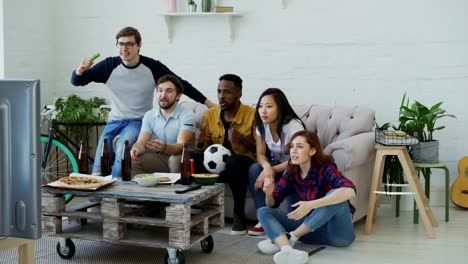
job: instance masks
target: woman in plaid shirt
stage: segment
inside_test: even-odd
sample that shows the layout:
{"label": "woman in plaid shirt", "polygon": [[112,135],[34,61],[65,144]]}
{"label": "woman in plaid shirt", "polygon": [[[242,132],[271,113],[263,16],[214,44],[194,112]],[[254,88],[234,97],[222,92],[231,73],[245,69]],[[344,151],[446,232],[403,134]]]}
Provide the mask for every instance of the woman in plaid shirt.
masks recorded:
{"label": "woman in plaid shirt", "polygon": [[[275,254],[273,258],[276,264],[291,263],[307,263],[309,253],[292,248],[297,240],[310,244],[323,244],[340,247],[349,245],[354,241],[355,235],[351,216],[355,209],[348,201],[355,196],[356,189],[353,183],[338,171],[332,157],[323,153],[318,137],[315,133],[305,130],[294,133],[288,147],[290,159],[287,169],[275,188],[274,182],[265,182],[263,190],[266,196],[266,207],[260,208],[257,212],[259,220],[270,239],[259,242],[258,246],[261,252],[268,254]],[[285,198],[294,193],[299,196],[300,201],[293,205],[296,209],[288,214],[277,208]]]}

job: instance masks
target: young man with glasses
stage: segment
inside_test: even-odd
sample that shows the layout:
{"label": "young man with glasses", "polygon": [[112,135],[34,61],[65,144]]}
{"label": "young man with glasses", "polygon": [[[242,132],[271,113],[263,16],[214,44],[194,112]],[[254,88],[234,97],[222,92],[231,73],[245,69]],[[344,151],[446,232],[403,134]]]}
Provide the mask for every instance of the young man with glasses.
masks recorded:
{"label": "young man with glasses", "polygon": [[[98,174],[101,170],[100,158],[104,137],[111,143],[116,136],[120,135],[116,150],[113,152],[113,145],[109,144],[112,155],[113,164],[112,175],[116,177],[121,177],[121,160],[125,139],[132,145],[135,143],[140,131],[144,114],[153,108],[153,99],[157,81],[163,75],[175,75],[172,71],[159,61],[139,54],[142,46],[141,36],[137,28],[127,27],[119,31],[116,36],[116,45],[120,56],[106,58],[93,66],[93,61],[88,58],[83,59],[78,67],[72,74],[71,83],[76,86],[84,86],[91,82],[104,83],[109,89],[111,93],[111,110],[109,114],[108,122],[99,140],[92,172]],[[185,95],[198,102],[203,103],[210,107],[215,105],[188,82],[181,78]]]}

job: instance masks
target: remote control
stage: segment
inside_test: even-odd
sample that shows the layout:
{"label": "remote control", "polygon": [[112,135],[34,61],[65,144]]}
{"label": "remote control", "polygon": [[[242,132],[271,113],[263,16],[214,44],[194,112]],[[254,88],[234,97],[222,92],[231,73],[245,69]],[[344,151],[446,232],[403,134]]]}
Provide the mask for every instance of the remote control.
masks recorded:
{"label": "remote control", "polygon": [[174,193],[181,194],[194,190],[200,189],[201,187],[202,186],[198,184],[196,185],[190,185],[185,188],[174,191],[176,192]]}

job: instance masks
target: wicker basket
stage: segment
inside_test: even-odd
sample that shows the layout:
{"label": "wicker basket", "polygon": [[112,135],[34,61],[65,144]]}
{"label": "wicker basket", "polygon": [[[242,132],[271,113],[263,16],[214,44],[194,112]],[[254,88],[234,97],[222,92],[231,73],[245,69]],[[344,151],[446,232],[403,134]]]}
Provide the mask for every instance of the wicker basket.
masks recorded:
{"label": "wicker basket", "polygon": [[418,139],[412,135],[406,133],[402,131],[389,131],[380,129],[376,129],[375,132],[375,141],[380,144],[388,146],[401,146],[414,145],[419,143]]}

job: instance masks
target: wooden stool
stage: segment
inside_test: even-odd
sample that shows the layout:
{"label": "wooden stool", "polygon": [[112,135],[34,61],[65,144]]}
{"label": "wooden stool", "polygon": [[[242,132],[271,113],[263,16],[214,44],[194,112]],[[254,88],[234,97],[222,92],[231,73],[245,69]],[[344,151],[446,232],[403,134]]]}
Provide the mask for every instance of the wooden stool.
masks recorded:
{"label": "wooden stool", "polygon": [[[419,177],[421,169],[427,168],[431,170],[432,169],[441,169],[445,171],[445,221],[448,222],[449,220],[449,195],[450,175],[448,167],[447,167],[445,162],[440,162],[436,163],[414,163],[414,165]],[[425,193],[428,199],[430,196],[430,174],[425,180]],[[414,210],[414,214],[413,221],[416,225],[419,221],[419,217],[418,210],[416,207]]]}
{"label": "wooden stool", "polygon": [[376,207],[378,207],[378,199],[377,195],[380,191],[382,184],[383,172],[384,170],[385,156],[390,155],[396,155],[401,163],[404,172],[404,176],[410,187],[414,193],[417,206],[420,210],[423,222],[427,233],[430,238],[435,238],[436,236],[433,226],[437,226],[437,223],[431,209],[427,198],[424,193],[424,191],[416,174],[413,164],[405,146],[385,146],[378,144],[376,146],[376,155],[371,186],[368,210],[365,229],[365,234],[370,234],[372,226],[376,217]]}
{"label": "wooden stool", "polygon": [[18,262],[20,264],[34,264],[35,262],[35,240],[30,239],[14,238],[8,238],[4,239],[0,239],[0,250],[14,247],[18,247],[18,257],[19,255]]}

